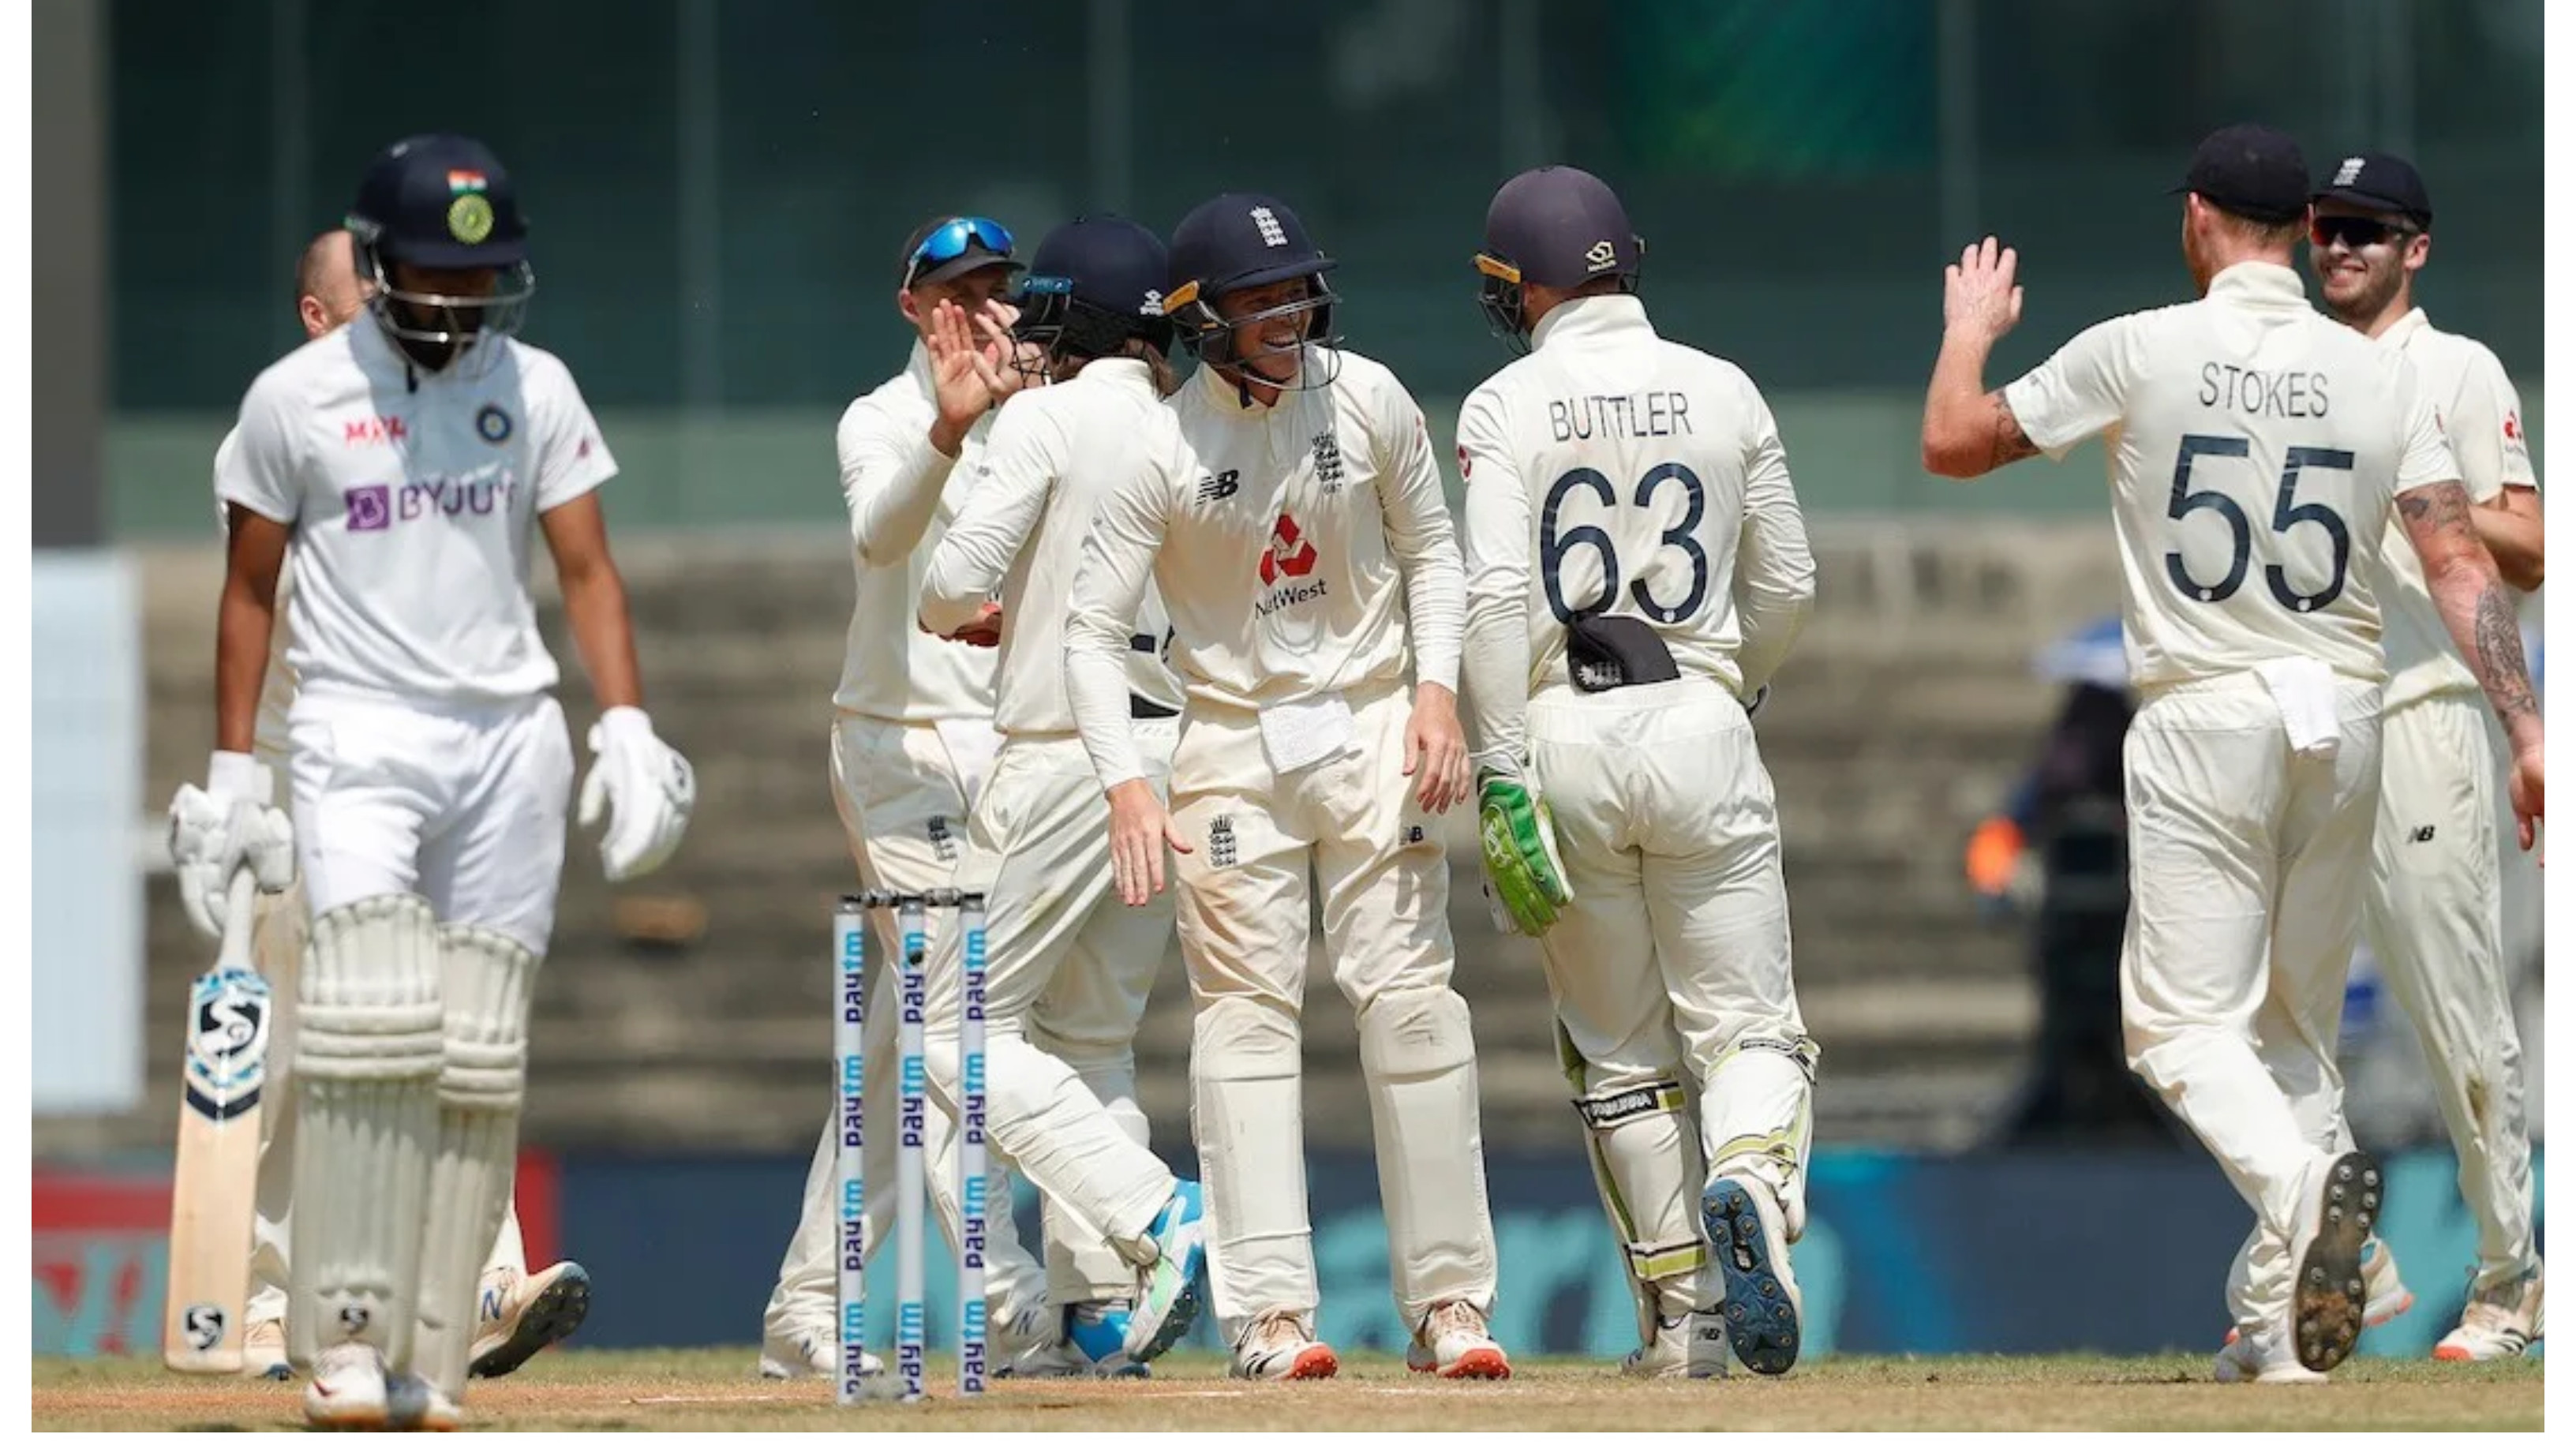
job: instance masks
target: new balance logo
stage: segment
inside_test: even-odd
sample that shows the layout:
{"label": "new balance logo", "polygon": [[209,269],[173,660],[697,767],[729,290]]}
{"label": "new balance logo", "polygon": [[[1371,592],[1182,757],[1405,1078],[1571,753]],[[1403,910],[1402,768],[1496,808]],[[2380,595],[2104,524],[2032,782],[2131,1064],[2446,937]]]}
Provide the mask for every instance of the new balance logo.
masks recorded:
{"label": "new balance logo", "polygon": [[1266,207],[1254,207],[1249,214],[1265,244],[1271,247],[1283,247],[1287,245],[1287,238],[1283,229],[1270,209]]}
{"label": "new balance logo", "polygon": [[2420,844],[2429,843],[2435,839],[2436,827],[2432,825],[2425,825],[2417,828],[2413,831],[2410,838],[2413,843]]}
{"label": "new balance logo", "polygon": [[1239,470],[1226,470],[1220,473],[1202,478],[1197,487],[1197,501],[1204,503],[1219,502],[1232,497],[1239,491]]}

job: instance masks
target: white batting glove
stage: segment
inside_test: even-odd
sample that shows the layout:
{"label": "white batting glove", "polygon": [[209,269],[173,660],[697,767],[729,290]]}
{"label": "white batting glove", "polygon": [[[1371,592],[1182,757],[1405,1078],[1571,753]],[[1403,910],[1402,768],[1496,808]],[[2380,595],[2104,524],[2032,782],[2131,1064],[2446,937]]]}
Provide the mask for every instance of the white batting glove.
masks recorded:
{"label": "white batting glove", "polygon": [[605,811],[611,819],[599,845],[604,874],[611,883],[637,878],[659,868],[676,851],[694,810],[695,778],[687,760],[655,735],[648,716],[640,708],[616,707],[605,712],[587,737],[595,759],[582,787],[578,821],[584,829],[598,823]]}
{"label": "white batting glove", "polygon": [[192,926],[210,937],[221,937],[229,912],[229,883],[236,870],[247,863],[263,893],[280,893],[294,884],[295,872],[292,826],[287,814],[271,805],[274,787],[271,771],[248,754],[218,751],[211,756],[205,789],[183,783],[170,805],[170,852],[177,873],[182,902]]}

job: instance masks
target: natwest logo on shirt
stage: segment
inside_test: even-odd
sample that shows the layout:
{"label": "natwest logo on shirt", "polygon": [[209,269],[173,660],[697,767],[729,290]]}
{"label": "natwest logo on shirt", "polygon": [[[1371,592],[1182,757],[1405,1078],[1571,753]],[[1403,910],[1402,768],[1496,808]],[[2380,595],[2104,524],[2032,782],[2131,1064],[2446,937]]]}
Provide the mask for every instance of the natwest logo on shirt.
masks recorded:
{"label": "natwest logo on shirt", "polygon": [[1276,520],[1271,544],[1259,558],[1258,572],[1264,586],[1274,585],[1282,577],[1301,578],[1311,573],[1317,562],[1317,553],[1312,543],[1303,539],[1298,526],[1290,515],[1284,512]]}

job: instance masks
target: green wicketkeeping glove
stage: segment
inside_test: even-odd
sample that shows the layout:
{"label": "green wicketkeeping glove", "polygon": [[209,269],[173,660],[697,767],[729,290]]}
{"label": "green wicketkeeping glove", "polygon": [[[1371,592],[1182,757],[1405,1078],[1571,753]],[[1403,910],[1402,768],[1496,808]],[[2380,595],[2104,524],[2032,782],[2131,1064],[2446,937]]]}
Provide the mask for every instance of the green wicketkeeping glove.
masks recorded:
{"label": "green wicketkeeping glove", "polygon": [[1519,933],[1538,938],[1554,925],[1571,896],[1547,807],[1521,780],[1490,774],[1481,782],[1479,813],[1480,841],[1486,875],[1493,893]]}

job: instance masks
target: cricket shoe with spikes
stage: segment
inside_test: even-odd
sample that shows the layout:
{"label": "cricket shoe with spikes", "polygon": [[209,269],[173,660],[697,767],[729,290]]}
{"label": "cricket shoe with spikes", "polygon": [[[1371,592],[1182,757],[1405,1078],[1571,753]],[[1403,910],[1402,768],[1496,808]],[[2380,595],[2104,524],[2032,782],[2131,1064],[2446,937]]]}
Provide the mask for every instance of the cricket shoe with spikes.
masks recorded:
{"label": "cricket shoe with spikes", "polygon": [[1503,1350],[1489,1334],[1485,1314],[1464,1300],[1451,1300],[1434,1306],[1408,1346],[1406,1358],[1408,1370],[1450,1379],[1509,1379],[1511,1368]]}
{"label": "cricket shoe with spikes", "polygon": [[2303,1366],[2285,1340],[2270,1330],[2259,1330],[2253,1333],[2233,1335],[2217,1356],[2213,1370],[2213,1379],[2220,1384],[2323,1384],[2329,1382],[2328,1375]]}
{"label": "cricket shoe with spikes", "polygon": [[1729,1351],[1723,1314],[1715,1311],[1689,1311],[1677,1317],[1658,1317],[1653,1337],[1621,1362],[1622,1373],[1631,1377],[1697,1379],[1729,1377]]}
{"label": "cricket shoe with spikes", "polygon": [[374,1346],[363,1342],[341,1341],[319,1351],[305,1390],[305,1418],[310,1427],[340,1430],[382,1430],[390,1427],[387,1375],[382,1356]]}
{"label": "cricket shoe with spikes", "polygon": [[2521,1357],[2544,1336],[2544,1289],[2542,1272],[2536,1268],[2530,1275],[2472,1293],[2459,1325],[2436,1344],[2432,1357],[2443,1362],[2472,1362]]}
{"label": "cricket shoe with spikes", "polygon": [[476,1336],[471,1349],[468,1373],[476,1377],[500,1377],[513,1372],[538,1352],[575,1332],[586,1318],[592,1289],[586,1270],[576,1262],[563,1261],[530,1275],[502,1266],[484,1273],[480,1284]]}
{"label": "cricket shoe with spikes", "polygon": [[[760,1377],[771,1380],[791,1380],[810,1376],[831,1377],[838,1372],[838,1343],[836,1333],[828,1327],[765,1335],[759,1366]],[[862,1349],[861,1376],[880,1375],[885,1368],[881,1357]]]}
{"label": "cricket shoe with spikes", "polygon": [[1300,1314],[1290,1311],[1276,1311],[1259,1316],[1245,1331],[1234,1352],[1229,1374],[1237,1379],[1308,1380],[1333,1378],[1338,1371],[1338,1360],[1332,1348],[1311,1336]]}
{"label": "cricket shoe with spikes", "polygon": [[[2414,1306],[2415,1298],[2402,1279],[2395,1256],[2382,1239],[2375,1236],[2364,1242],[2361,1255],[2366,1298],[2364,1313],[2365,1328],[2380,1327],[2409,1311]],[[2240,1329],[2231,1326],[2223,1342],[2232,1345],[2239,1339]]]}
{"label": "cricket shoe with spikes", "polygon": [[243,1373],[282,1382],[291,1379],[293,1374],[283,1321],[278,1319],[258,1319],[250,1322],[245,1329],[243,1351],[244,1358]]}
{"label": "cricket shoe with spikes", "polygon": [[1711,1184],[1702,1197],[1702,1223],[1725,1285],[1720,1309],[1734,1353],[1745,1366],[1764,1375],[1784,1374],[1797,1360],[1801,1343],[1802,1296],[1790,1264],[1783,1219],[1770,1187],[1755,1179],[1726,1176]]}
{"label": "cricket shoe with spikes", "polygon": [[463,1426],[463,1416],[458,1404],[443,1391],[420,1376],[407,1373],[394,1373],[387,1376],[387,1427],[398,1430],[441,1432],[455,1432]]}
{"label": "cricket shoe with spikes", "polygon": [[1139,1269],[1139,1292],[1128,1316],[1122,1354],[1127,1361],[1146,1363],[1166,1352],[1188,1332],[1200,1310],[1206,1251],[1205,1210],[1200,1184],[1181,1180],[1146,1231],[1154,1246],[1155,1258]]}
{"label": "cricket shoe with spikes", "polygon": [[2300,1213],[2293,1223],[2289,1257],[2292,1268],[2291,1344],[2301,1365],[2321,1373],[2330,1371],[2352,1354],[2363,1326],[2367,1300],[2361,1254],[2380,1217],[2384,1180],[2376,1159],[2364,1151],[2322,1155],[2313,1161],[2303,1183]]}

